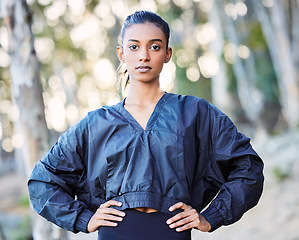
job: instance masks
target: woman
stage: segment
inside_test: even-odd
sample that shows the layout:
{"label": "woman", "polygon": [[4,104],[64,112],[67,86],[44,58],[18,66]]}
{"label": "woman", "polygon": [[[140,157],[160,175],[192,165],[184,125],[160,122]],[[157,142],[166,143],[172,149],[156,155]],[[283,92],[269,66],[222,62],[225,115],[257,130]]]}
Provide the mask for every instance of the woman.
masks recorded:
{"label": "woman", "polygon": [[196,97],[176,95],[162,91],[159,84],[159,77],[163,67],[171,58],[172,50],[168,45],[169,39],[169,28],[167,23],[154,13],[141,11],[128,16],[121,30],[121,43],[117,50],[118,59],[125,64],[130,84],[127,97],[121,102],[112,106],[105,106],[90,113],[76,125],[61,136],[55,146],[36,165],[28,182],[31,202],[36,211],[45,218],[66,229],[75,232],[91,232],[99,230],[99,239],[191,239],[191,229],[195,228],[205,232],[213,231],[223,225],[227,225],[239,220],[243,213],[257,204],[263,188],[262,161],[252,148],[248,139],[240,133],[226,115],[204,100]]}

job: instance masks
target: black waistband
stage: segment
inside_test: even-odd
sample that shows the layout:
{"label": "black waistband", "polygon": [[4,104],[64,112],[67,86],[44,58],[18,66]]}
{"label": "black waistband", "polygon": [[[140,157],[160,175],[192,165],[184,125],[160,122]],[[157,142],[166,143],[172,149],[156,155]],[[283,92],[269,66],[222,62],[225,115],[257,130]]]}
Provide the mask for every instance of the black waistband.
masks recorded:
{"label": "black waistband", "polygon": [[178,232],[174,229],[170,229],[166,221],[173,216],[166,213],[158,212],[146,213],[138,211],[134,209],[125,209],[126,215],[121,223],[120,221],[117,227],[99,227],[99,238],[97,239],[104,240],[165,240],[169,239],[174,240],[191,240],[191,229],[183,232]]}

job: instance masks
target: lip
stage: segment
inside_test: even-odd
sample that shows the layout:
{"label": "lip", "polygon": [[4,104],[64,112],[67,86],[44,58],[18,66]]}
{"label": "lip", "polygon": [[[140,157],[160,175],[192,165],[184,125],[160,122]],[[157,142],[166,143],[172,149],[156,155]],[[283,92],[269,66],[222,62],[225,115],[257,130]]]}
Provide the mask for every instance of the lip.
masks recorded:
{"label": "lip", "polygon": [[136,70],[140,72],[147,72],[151,70],[152,68],[148,66],[144,66],[142,65],[137,67],[136,66]]}

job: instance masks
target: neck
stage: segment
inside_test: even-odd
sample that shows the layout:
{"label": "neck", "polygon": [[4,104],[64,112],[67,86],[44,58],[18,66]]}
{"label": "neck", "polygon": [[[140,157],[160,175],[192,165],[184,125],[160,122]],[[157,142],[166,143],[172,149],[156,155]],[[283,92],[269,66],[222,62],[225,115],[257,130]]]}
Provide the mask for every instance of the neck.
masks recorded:
{"label": "neck", "polygon": [[157,102],[163,95],[165,93],[160,87],[159,82],[150,84],[150,83],[135,82],[131,82],[127,98],[126,100],[126,104],[130,104],[145,105],[153,102]]}

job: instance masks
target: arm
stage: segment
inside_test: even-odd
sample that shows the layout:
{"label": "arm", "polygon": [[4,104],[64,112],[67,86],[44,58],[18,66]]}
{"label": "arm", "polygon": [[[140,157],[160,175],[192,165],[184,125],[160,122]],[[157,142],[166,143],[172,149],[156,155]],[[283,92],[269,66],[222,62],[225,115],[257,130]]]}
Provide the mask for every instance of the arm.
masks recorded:
{"label": "arm", "polygon": [[229,118],[218,110],[214,109],[216,113],[212,126],[212,154],[210,163],[207,168],[206,180],[219,187],[220,189],[216,197],[202,214],[210,223],[212,227],[211,231],[213,231],[222,225],[226,225],[231,224],[240,219],[245,212],[257,204],[262,192],[264,178],[262,173],[263,167],[263,162],[251,147],[249,139],[242,134],[238,132],[236,128]]}
{"label": "arm", "polygon": [[87,233],[87,226],[89,219],[95,214],[89,210],[85,202],[81,201],[75,199],[77,194],[82,194],[85,190],[86,170],[82,159],[86,159],[88,154],[88,127],[87,117],[61,136],[59,140],[43,158],[36,164],[29,180],[28,185],[31,203],[36,211],[42,216],[48,220],[65,229],[75,232],[82,231]]}

